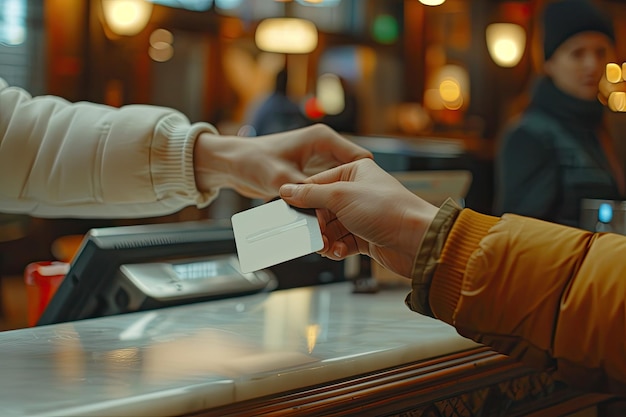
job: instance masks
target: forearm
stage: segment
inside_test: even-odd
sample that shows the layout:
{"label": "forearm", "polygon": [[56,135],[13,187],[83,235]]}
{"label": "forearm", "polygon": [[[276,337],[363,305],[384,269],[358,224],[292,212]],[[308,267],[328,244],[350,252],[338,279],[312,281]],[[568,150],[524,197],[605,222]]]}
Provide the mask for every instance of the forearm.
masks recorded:
{"label": "forearm", "polygon": [[43,97],[31,98],[25,91],[14,88],[0,89],[0,140],[0,175],[3,180],[0,186],[0,209],[9,212],[17,212],[46,217],[146,217],[171,213],[189,205],[205,206],[217,192],[213,190],[198,191],[195,182],[193,152],[197,136],[204,131],[215,131],[209,124],[191,125],[183,115],[173,110],[154,106],[128,106],[120,109],[89,103],[71,103],[55,97]]}
{"label": "forearm", "polygon": [[444,206],[431,227],[448,223],[451,227],[439,227],[435,234],[440,237],[438,246],[422,247],[417,258],[432,251],[425,269],[416,263],[413,280],[413,290],[406,302],[413,310],[431,315],[453,325],[460,334],[515,358],[536,369],[555,371],[554,376],[573,385],[596,391],[626,393],[626,366],[623,361],[625,330],[623,319],[626,265],[618,261],[626,244],[626,237],[612,234],[593,234],[573,228],[515,215],[506,215],[501,218],[487,216],[465,209],[452,208],[446,215]]}
{"label": "forearm", "polygon": [[500,218],[480,214],[469,210],[464,210],[449,198],[440,208],[425,235],[416,257],[412,275],[412,292],[406,299],[407,305],[414,311],[441,319],[452,324],[451,311],[457,304],[467,262],[472,253],[478,248],[480,241]]}

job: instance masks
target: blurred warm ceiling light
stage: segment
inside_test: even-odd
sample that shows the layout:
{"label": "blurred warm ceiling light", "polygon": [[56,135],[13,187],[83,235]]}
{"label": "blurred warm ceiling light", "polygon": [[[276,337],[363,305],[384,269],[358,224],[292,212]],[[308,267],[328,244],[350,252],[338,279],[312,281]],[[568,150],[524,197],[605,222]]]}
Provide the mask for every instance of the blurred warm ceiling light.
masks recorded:
{"label": "blurred warm ceiling light", "polygon": [[421,3],[428,6],[437,6],[442,4],[446,1],[444,0],[419,0],[420,2]]}
{"label": "blurred warm ceiling light", "polygon": [[290,18],[269,18],[260,22],[256,30],[255,37],[255,41],[258,48],[267,52],[299,54],[312,52],[317,47],[318,37],[317,29],[313,22],[304,19]]}
{"label": "blurred warm ceiling light", "polygon": [[[341,0],[297,0],[298,3],[306,5],[331,6],[335,6],[339,4]],[[280,2],[290,2],[294,0],[275,0],[273,1]]]}
{"label": "blurred warm ceiling light", "polygon": [[145,0],[102,0],[102,4],[104,16],[107,25],[111,31],[118,35],[125,36],[132,36],[137,34],[143,30],[147,24],[151,16],[153,4]]}
{"label": "blurred warm ceiling light", "polygon": [[502,67],[513,67],[517,65],[523,56],[526,42],[526,33],[523,27],[517,24],[511,23],[494,23],[487,26],[486,33],[486,40],[489,53],[496,64]]}

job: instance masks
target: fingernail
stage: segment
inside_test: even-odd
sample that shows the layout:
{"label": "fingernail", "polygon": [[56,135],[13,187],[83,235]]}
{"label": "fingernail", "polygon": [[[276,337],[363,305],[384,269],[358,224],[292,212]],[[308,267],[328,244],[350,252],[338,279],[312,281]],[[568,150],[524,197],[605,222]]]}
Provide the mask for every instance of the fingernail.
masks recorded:
{"label": "fingernail", "polygon": [[296,190],[296,185],[290,184],[285,184],[281,186],[279,191],[281,196],[286,197],[290,197],[294,195]]}
{"label": "fingernail", "polygon": [[339,258],[342,256],[341,253],[342,252],[338,249],[335,249],[333,253],[334,255],[335,256]]}

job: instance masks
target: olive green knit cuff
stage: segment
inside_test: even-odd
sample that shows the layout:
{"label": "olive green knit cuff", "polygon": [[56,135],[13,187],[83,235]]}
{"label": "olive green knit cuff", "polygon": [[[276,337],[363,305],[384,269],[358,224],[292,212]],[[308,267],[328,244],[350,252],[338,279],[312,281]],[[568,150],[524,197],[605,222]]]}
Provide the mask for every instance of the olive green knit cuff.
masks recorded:
{"label": "olive green knit cuff", "polygon": [[441,207],[430,225],[424,237],[414,262],[412,277],[412,292],[408,294],[405,300],[405,304],[412,310],[421,314],[433,317],[434,315],[429,303],[429,292],[433,275],[447,237],[459,214],[462,209],[453,199],[447,199]]}

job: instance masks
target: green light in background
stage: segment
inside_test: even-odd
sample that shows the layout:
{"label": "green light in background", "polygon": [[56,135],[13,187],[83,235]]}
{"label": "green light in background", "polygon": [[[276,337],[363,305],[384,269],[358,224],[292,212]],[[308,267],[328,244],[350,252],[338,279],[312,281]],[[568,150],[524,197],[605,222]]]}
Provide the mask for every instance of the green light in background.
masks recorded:
{"label": "green light in background", "polygon": [[384,14],[376,17],[374,20],[372,27],[372,35],[375,40],[380,43],[387,44],[391,44],[398,40],[399,34],[399,29],[397,20],[393,16]]}

